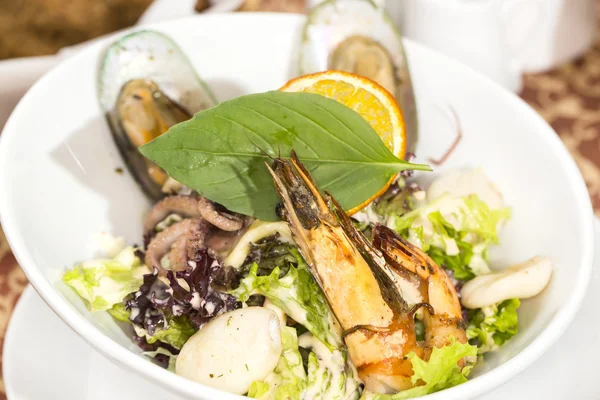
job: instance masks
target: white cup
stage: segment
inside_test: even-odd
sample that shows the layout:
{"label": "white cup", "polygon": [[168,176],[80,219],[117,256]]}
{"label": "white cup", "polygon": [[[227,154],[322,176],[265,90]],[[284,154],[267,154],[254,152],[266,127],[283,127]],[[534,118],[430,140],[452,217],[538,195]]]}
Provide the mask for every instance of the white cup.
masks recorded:
{"label": "white cup", "polygon": [[526,72],[537,72],[546,70],[556,67],[581,55],[593,44],[597,30],[597,21],[594,0],[543,0],[543,7],[547,8],[548,14],[543,24],[538,25],[530,38],[529,52],[524,57],[522,66]]}
{"label": "white cup", "polygon": [[[392,17],[399,26],[404,35],[461,61],[482,72],[501,85],[514,92],[520,91],[522,84],[522,76],[528,55],[535,44],[530,39],[539,27],[546,25],[551,8],[544,5],[548,0],[387,0],[386,5]],[[579,1],[584,0],[564,0],[564,2]]]}

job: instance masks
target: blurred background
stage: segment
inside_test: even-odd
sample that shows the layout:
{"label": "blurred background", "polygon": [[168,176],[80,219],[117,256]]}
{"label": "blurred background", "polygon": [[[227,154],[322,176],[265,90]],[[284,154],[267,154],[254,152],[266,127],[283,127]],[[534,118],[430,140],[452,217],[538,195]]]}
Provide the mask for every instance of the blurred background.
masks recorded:
{"label": "blurred background", "polygon": [[[596,212],[600,217],[600,46],[597,27],[600,14],[600,0],[382,0],[405,36],[439,50],[472,66],[520,96],[551,124],[575,159],[586,181]],[[35,80],[50,68],[79,49],[70,47],[136,24],[204,12],[235,11],[275,11],[303,13],[319,1],[310,0],[130,0],[0,0],[0,128],[17,101]],[[0,227],[0,349],[11,312],[27,281],[12,255]],[[448,21],[461,19],[460,26],[449,26]],[[0,379],[0,400],[4,398],[4,386]],[[449,30],[453,33],[449,42]]]}

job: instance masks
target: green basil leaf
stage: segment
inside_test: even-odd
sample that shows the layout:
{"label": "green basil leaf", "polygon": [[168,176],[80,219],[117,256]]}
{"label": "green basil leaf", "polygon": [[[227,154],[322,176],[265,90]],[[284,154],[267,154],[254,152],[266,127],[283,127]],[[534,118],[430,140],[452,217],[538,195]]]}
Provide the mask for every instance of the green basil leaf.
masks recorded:
{"label": "green basil leaf", "polygon": [[230,210],[268,221],[278,220],[274,209],[279,201],[265,163],[278,156],[288,157],[292,148],[311,173],[321,189],[329,191],[345,209],[350,209],[369,199],[382,188],[393,175],[406,169],[429,170],[427,165],[411,164],[394,156],[367,121],[354,111],[338,102],[316,94],[273,91],[239,97],[198,113],[190,120],[174,126],[167,132],[140,148],[141,153],[165,170],[171,177]]}

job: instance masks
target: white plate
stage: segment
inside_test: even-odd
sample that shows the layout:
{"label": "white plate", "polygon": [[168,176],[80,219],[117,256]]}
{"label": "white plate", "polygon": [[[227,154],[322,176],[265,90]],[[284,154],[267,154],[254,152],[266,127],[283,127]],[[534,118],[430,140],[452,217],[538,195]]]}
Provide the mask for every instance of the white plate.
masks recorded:
{"label": "white plate", "polygon": [[3,375],[7,397],[11,400],[44,400],[48,398],[66,400],[113,400],[128,399],[179,400],[171,394],[147,382],[136,375],[119,368],[95,351],[91,347],[56,316],[37,294],[32,287],[28,285],[16,306],[5,337],[3,359]]}
{"label": "white plate", "polygon": [[[80,298],[58,284],[64,269],[95,254],[91,235],[101,231],[117,233],[133,243],[141,241],[141,218],[149,204],[128,174],[118,175],[113,170],[123,165],[96,99],[95,77],[103,43],[97,43],[45,75],[25,96],[9,120],[0,139],[0,213],[7,238],[33,286],[58,315],[105,356],[178,394],[192,398],[239,398],[190,382],[137,356],[138,349],[106,313],[90,314]],[[520,310],[521,332],[483,365],[469,383],[432,395],[431,399],[466,399],[483,393],[513,377],[539,358],[564,331],[581,303],[591,274],[593,249],[592,209],[583,179],[564,145],[542,118],[518,99],[463,65],[407,41],[406,45],[417,97],[422,136],[417,152],[421,161],[442,155],[455,136],[455,126],[449,118],[448,105],[453,107],[460,118],[464,138],[442,169],[481,165],[505,195],[506,202],[514,207],[513,218],[501,235],[502,244],[492,254],[495,265],[502,266],[540,254],[548,255],[555,263],[554,279],[543,295],[524,302]],[[294,61],[304,17],[295,15],[259,14],[212,14],[165,23],[155,26],[175,39],[220,99],[278,88],[295,74]]]}
{"label": "white plate", "polygon": [[[43,302],[32,288],[28,287],[19,301],[13,315],[5,338],[3,363],[5,388],[9,400],[46,400],[50,392],[53,398],[64,400],[129,400],[134,399],[179,400],[171,394],[114,365],[96,352],[63,323]],[[596,258],[593,278],[583,305],[572,324],[552,349],[519,377],[478,400],[536,399],[561,400],[566,398],[589,400],[600,398],[600,385],[597,381],[596,363],[600,356],[600,321],[597,317],[597,306],[600,302],[600,258]],[[596,221],[596,232],[600,234],[600,222]],[[596,254],[600,254],[600,241],[596,245]]]}

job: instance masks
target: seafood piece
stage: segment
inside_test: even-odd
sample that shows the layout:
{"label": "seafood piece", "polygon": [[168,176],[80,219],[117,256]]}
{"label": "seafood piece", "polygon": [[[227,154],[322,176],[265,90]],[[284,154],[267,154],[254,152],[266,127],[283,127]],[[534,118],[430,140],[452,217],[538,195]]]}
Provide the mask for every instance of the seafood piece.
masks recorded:
{"label": "seafood piece", "polygon": [[98,78],[98,95],[101,106],[108,120],[116,144],[130,172],[147,195],[155,201],[163,197],[162,186],[168,182],[168,176],[163,170],[143,157],[138,151],[138,147],[160,135],[174,125],[190,118],[193,114],[216,104],[215,98],[205,84],[201,81],[187,58],[173,41],[163,34],[153,31],[139,31],[123,37],[109,47],[103,58]]}
{"label": "seafood piece", "polygon": [[230,212],[202,197],[195,195],[177,195],[165,197],[156,204],[147,215],[144,222],[144,238],[147,250],[145,259],[147,265],[157,268],[162,272],[169,270],[181,271],[188,268],[188,262],[198,250],[208,248],[221,259],[227,256],[240,239],[251,221],[247,217]]}
{"label": "seafood piece", "polygon": [[[190,218],[174,224],[156,235],[149,244],[145,256],[145,264],[152,268],[157,268],[162,271],[170,269],[175,271],[179,271],[187,269],[187,264],[189,249],[196,248],[205,248],[205,238],[210,226],[203,218]],[[163,267],[162,258],[169,253],[169,268]]]}
{"label": "seafood piece", "polygon": [[369,0],[326,0],[312,10],[304,27],[300,52],[299,73],[304,74],[332,70],[340,70],[364,76],[378,83],[394,95],[403,113],[407,136],[407,151],[414,151],[418,134],[416,106],[408,65],[400,34],[384,8],[378,6]]}
{"label": "seafood piece", "polygon": [[[395,392],[415,386],[411,381],[412,365],[406,355],[412,352],[424,359],[428,359],[432,347],[440,347],[449,343],[452,336],[462,343],[467,341],[463,325],[460,305],[456,291],[445,274],[429,257],[387,228],[380,226],[375,227],[373,246],[355,227],[344,211],[330,195],[326,194],[327,204],[320,194],[308,172],[292,152],[290,161],[279,158],[269,167],[278,193],[282,200],[281,216],[288,222],[299,248],[342,328],[349,355],[367,389],[379,393]],[[409,308],[397,285],[397,279],[418,280],[425,302]],[[426,334],[424,343],[417,341],[413,314],[421,307],[426,307],[424,322]]]}
{"label": "seafood piece", "polygon": [[219,211],[216,207],[220,207],[213,202],[205,198],[201,197],[198,201],[198,208],[202,216],[209,222],[220,229],[229,232],[239,231],[244,226],[244,218],[237,214],[229,212],[222,207],[224,210]]}
{"label": "seafood piece", "polygon": [[464,307],[472,309],[480,308],[499,303],[503,301],[515,298],[524,299],[536,296],[544,290],[550,281],[552,274],[552,262],[548,257],[536,256],[524,262],[510,267],[503,271],[478,276],[466,283],[461,290],[461,301]]}
{"label": "seafood piece", "polygon": [[195,218],[201,216],[198,205],[198,199],[193,196],[168,196],[155,204],[151,210],[146,216],[144,222],[144,232],[146,235],[151,234],[157,225],[171,214],[176,214],[186,218]]}
{"label": "seafood piece", "polygon": [[243,309],[239,309],[219,315],[204,325],[185,344],[176,360],[176,370],[177,374],[189,379],[212,387],[241,395],[247,392],[253,382],[263,380],[275,369],[282,352],[281,324],[276,312],[262,307],[249,307]]}
{"label": "seafood piece", "polygon": [[449,337],[453,336],[464,343],[466,340],[460,302],[455,288],[447,274],[426,254],[420,249],[404,239],[392,230],[382,225],[377,225],[373,230],[373,246],[382,252],[389,266],[398,274],[398,278],[410,281],[418,279],[423,301],[433,307],[434,313],[423,313],[424,325],[430,328],[426,330],[426,342],[436,347],[442,347],[449,344]]}
{"label": "seafood piece", "polygon": [[144,221],[144,233],[147,235],[152,235],[153,231],[157,225],[171,214],[176,214],[182,217],[191,218],[202,217],[216,227],[224,231],[231,232],[237,231],[243,228],[246,219],[244,216],[230,212],[226,209],[218,210],[218,206],[206,198],[189,195],[176,195],[166,197],[157,203],[147,215]]}

